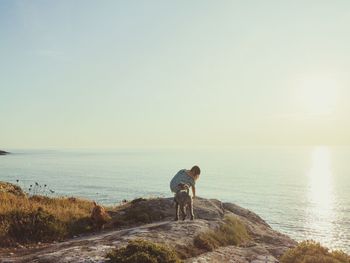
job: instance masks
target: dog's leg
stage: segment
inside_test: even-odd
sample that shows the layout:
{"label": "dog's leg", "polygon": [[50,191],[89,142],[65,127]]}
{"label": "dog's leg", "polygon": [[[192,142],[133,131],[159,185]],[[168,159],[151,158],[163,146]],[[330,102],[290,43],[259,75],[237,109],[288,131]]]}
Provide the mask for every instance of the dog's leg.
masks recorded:
{"label": "dog's leg", "polygon": [[193,204],[193,202],[192,197],[191,200],[189,203],[190,215],[190,219],[193,220],[194,220]]}
{"label": "dog's leg", "polygon": [[182,205],[180,206],[182,215],[182,220],[185,220],[186,218],[186,213],[185,209],[186,209],[185,205]]}
{"label": "dog's leg", "polygon": [[180,209],[179,203],[175,201],[176,203],[175,202],[176,206],[176,212],[175,221],[178,221],[179,219],[179,209],[180,211],[179,207]]}

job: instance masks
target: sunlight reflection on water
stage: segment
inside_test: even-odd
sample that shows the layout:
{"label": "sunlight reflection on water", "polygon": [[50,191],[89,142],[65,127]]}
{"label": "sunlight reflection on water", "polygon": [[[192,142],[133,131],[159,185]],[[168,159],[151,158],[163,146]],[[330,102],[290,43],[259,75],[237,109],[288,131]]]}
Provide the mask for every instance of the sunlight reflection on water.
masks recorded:
{"label": "sunlight reflection on water", "polygon": [[[309,207],[306,211],[306,229],[315,230],[325,234],[321,237],[321,243],[330,244],[332,240],[336,240],[334,234],[334,224],[332,223],[335,219],[334,207],[335,197],[334,192],[331,156],[331,152],[329,148],[324,146],[320,146],[313,149],[311,155],[311,166],[308,172],[309,185],[307,198],[308,198]],[[309,236],[314,236],[311,232]]]}

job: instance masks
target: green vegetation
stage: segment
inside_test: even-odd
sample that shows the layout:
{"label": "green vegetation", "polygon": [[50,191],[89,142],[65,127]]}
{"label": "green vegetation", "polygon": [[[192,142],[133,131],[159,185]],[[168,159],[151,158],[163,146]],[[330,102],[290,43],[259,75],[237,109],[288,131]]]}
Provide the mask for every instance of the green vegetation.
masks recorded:
{"label": "green vegetation", "polygon": [[280,259],[281,263],[350,263],[350,256],[341,251],[335,250],[337,251],[329,251],[329,249],[322,246],[318,242],[307,240],[309,241],[304,241],[298,244],[298,246],[292,249],[289,249]]}
{"label": "green vegetation", "polygon": [[110,260],[109,262],[114,263],[178,263],[182,262],[174,251],[164,245],[158,244],[148,241],[139,239],[137,240],[129,241],[128,245],[110,252],[107,256]]}
{"label": "green vegetation", "polygon": [[211,251],[221,246],[236,245],[240,245],[245,241],[249,239],[249,236],[245,226],[237,217],[231,216],[226,216],[223,222],[217,229],[198,234],[194,239],[194,244],[197,248],[202,249],[207,251]]}
{"label": "green vegetation", "polygon": [[90,215],[93,207],[93,203],[86,200],[75,198],[54,198],[38,195],[29,197],[14,185],[10,185],[0,182],[0,247],[7,247],[17,245],[17,243],[23,244],[35,242],[46,242],[63,239],[75,235],[92,230]]}

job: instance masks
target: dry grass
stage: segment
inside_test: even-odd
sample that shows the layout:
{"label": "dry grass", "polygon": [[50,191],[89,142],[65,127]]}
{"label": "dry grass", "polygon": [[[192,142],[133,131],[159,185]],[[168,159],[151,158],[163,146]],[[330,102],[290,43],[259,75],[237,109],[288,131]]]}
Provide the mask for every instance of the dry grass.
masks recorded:
{"label": "dry grass", "polygon": [[197,248],[202,249],[206,251],[211,251],[221,246],[235,245],[239,245],[248,240],[249,240],[249,236],[245,226],[237,217],[231,216],[226,216],[223,222],[217,229],[198,234],[194,239],[194,244]]}
{"label": "dry grass", "polygon": [[292,249],[289,249],[280,259],[281,263],[350,263],[350,256],[341,251],[335,250],[337,251],[329,251],[329,249],[322,246],[318,242],[307,240],[309,241],[304,241],[298,244],[298,246]]}
{"label": "dry grass", "polygon": [[0,246],[10,246],[19,243],[28,243],[32,242],[57,240],[91,230],[90,216],[93,205],[92,201],[74,198],[51,198],[44,196],[35,196],[29,197],[6,192],[0,192]]}
{"label": "dry grass", "polygon": [[88,200],[73,198],[63,198],[65,197],[54,198],[43,196],[34,196],[30,197],[18,196],[8,193],[0,193],[0,214],[7,214],[14,211],[19,211],[28,212],[37,210],[40,207],[45,211],[49,213],[64,222],[68,222],[75,218],[79,218],[89,216],[93,207],[93,203]]}

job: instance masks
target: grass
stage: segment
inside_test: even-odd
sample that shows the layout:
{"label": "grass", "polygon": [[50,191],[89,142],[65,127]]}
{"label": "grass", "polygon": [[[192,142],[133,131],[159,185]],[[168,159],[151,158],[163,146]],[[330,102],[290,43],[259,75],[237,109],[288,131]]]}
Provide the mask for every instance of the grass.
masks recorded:
{"label": "grass", "polygon": [[280,258],[281,263],[350,263],[350,256],[343,252],[338,250],[332,251],[320,245],[321,244],[311,240],[307,240],[309,241],[304,241],[298,244],[298,246],[292,249],[287,250],[284,255]]}
{"label": "grass", "polygon": [[180,263],[182,262],[178,257],[175,251],[168,247],[164,245],[155,243],[145,240],[138,239],[138,240],[129,241],[128,245],[124,247],[114,250],[107,254],[107,257],[111,260],[108,262],[115,263]]}
{"label": "grass", "polygon": [[237,217],[231,216],[226,216],[223,223],[216,229],[201,233],[197,235],[194,239],[194,245],[198,248],[207,251],[212,251],[217,248],[221,246],[236,245],[236,246],[241,244],[249,239],[249,235],[244,225]]}
{"label": "grass", "polygon": [[[93,225],[91,219],[91,213],[93,206],[92,201],[77,198],[57,197],[48,197],[48,189],[46,185],[41,185],[37,182],[29,187],[29,194],[27,194],[17,185],[9,183],[0,182],[0,247],[5,247],[41,242],[47,242],[60,240],[93,230]],[[165,217],[162,212],[156,209],[147,203],[145,199],[139,198],[119,207],[117,210],[123,209],[123,213],[116,213],[111,223],[115,227],[119,227],[137,224],[143,224],[161,220]]]}
{"label": "grass", "polygon": [[93,205],[91,201],[75,198],[54,198],[38,195],[29,197],[26,195],[18,195],[12,192],[0,191],[0,247],[7,247],[16,245],[17,243],[24,244],[36,242],[45,242],[59,240],[92,230],[90,216]]}
{"label": "grass", "polygon": [[11,193],[18,196],[24,196],[25,194],[21,188],[17,185],[5,182],[1,182],[0,180],[0,193],[3,192]]}

